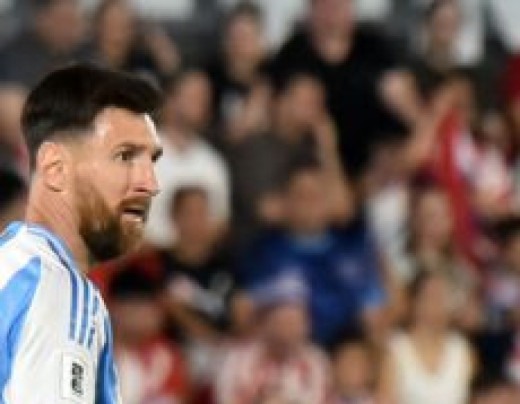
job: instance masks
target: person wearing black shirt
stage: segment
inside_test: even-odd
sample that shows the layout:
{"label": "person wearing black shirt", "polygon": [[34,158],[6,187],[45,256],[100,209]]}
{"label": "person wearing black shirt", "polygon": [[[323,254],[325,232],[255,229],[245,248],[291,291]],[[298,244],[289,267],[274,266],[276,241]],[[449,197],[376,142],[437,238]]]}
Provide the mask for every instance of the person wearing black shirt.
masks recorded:
{"label": "person wearing black shirt", "polygon": [[308,21],[304,27],[296,32],[281,49],[270,65],[268,69],[275,84],[282,82],[294,72],[305,72],[313,74],[322,80],[326,90],[328,107],[339,131],[339,140],[343,163],[352,175],[357,175],[362,171],[368,159],[372,142],[378,135],[385,132],[384,128],[387,122],[393,122],[393,116],[380,96],[380,86],[385,73],[398,66],[390,48],[375,31],[355,26],[354,19],[354,6],[352,0],[312,0]]}

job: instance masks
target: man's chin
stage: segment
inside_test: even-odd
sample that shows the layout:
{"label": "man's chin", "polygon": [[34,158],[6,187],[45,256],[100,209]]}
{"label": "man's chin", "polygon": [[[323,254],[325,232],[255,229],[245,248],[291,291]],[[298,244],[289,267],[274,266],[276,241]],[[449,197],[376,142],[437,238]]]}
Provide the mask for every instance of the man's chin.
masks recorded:
{"label": "man's chin", "polygon": [[144,225],[142,226],[134,226],[124,227],[123,240],[122,246],[124,251],[122,251],[123,254],[134,250],[138,248],[142,245],[144,236]]}

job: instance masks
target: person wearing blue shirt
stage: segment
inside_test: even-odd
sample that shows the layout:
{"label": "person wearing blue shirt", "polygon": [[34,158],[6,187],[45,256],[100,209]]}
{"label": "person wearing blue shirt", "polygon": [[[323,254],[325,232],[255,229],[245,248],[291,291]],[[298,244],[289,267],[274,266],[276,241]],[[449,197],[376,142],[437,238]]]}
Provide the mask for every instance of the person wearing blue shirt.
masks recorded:
{"label": "person wearing blue shirt", "polygon": [[253,290],[277,277],[291,273],[304,279],[310,291],[310,306],[313,339],[320,344],[327,346],[333,345],[348,332],[361,329],[365,326],[364,316],[371,311],[381,309],[386,304],[386,294],[381,280],[376,248],[362,223],[357,222],[345,229],[339,230],[330,228],[325,188],[320,168],[315,165],[307,165],[295,169],[287,182],[284,194],[285,222],[281,229],[270,231],[260,237],[243,255],[240,265],[240,275],[246,289]]}

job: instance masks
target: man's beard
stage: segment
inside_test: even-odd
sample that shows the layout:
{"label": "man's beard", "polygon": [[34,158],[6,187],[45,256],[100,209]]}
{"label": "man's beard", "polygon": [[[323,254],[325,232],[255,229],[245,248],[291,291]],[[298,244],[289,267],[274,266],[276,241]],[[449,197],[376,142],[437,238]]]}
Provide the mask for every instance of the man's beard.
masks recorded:
{"label": "man's beard", "polygon": [[[142,236],[142,228],[130,225],[124,226],[122,222],[123,207],[119,208],[114,212],[109,207],[91,186],[87,192],[80,192],[80,202],[79,209],[80,219],[79,232],[91,255],[97,261],[106,261],[117,257],[134,249],[138,246]],[[128,202],[137,202],[137,200],[127,201]]]}

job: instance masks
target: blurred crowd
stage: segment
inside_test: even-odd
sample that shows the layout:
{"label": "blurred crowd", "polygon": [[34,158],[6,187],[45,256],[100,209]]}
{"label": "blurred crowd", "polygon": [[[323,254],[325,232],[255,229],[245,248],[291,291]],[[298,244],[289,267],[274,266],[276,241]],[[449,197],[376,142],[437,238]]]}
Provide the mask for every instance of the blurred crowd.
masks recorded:
{"label": "blurred crowd", "polygon": [[155,167],[161,190],[150,211],[145,243],[139,251],[92,269],[92,278],[107,300],[114,326],[115,349],[124,402],[131,404],[507,404],[520,403],[520,24],[520,3],[515,0],[250,0],[100,0],[0,0],[0,228],[23,215],[30,173],[19,118],[27,91],[49,70],[79,60],[141,75],[163,89],[164,103],[156,118],[165,153]]}

